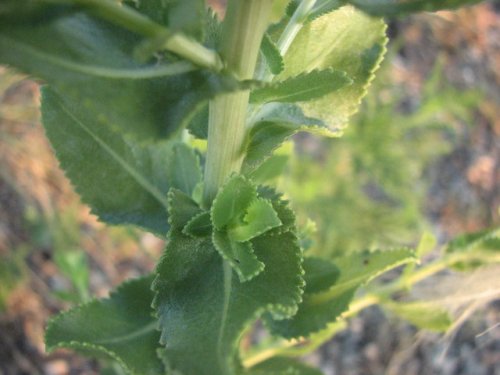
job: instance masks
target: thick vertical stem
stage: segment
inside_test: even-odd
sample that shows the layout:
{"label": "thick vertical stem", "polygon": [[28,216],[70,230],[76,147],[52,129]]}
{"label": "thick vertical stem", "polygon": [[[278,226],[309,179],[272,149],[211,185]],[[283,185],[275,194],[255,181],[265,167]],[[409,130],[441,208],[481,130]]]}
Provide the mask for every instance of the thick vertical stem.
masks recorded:
{"label": "thick vertical stem", "polygon": [[[210,102],[208,146],[205,174],[205,187],[204,200],[206,205],[210,205],[219,188],[230,174],[240,170],[243,158],[246,120],[249,97],[249,91],[241,91],[234,93],[221,95]],[[263,35],[267,27],[273,0],[230,0],[228,6],[223,27],[223,36],[221,50],[221,54],[229,73],[241,80],[252,79],[254,73]]]}

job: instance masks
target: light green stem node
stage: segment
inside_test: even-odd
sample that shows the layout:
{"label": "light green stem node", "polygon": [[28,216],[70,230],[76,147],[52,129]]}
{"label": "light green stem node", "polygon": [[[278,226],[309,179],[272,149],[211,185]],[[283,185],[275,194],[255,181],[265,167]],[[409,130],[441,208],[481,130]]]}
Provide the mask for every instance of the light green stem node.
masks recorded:
{"label": "light green stem node", "polygon": [[[247,90],[221,95],[210,102],[208,146],[205,174],[205,184],[204,201],[207,206],[211,204],[219,188],[224,182],[228,176],[235,172],[239,172],[243,161],[245,142],[247,112],[250,92]],[[253,77],[263,36],[267,28],[273,2],[272,0],[230,0],[228,6],[223,26],[222,46],[220,52],[228,72],[240,80],[252,79]]]}

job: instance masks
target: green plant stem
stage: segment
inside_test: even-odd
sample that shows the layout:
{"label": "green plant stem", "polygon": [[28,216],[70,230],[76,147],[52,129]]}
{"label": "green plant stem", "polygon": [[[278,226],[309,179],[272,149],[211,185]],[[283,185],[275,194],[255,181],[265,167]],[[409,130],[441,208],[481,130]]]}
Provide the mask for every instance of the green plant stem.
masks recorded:
{"label": "green plant stem", "polygon": [[[250,92],[246,90],[234,93],[221,95],[210,102],[208,145],[205,175],[205,184],[204,199],[205,205],[209,206],[217,193],[218,189],[231,174],[240,171],[243,158],[245,145],[247,112]],[[230,0],[228,6],[224,23],[221,50],[221,54],[229,74],[233,75],[240,80],[245,80],[253,78],[262,39],[268,25],[272,4],[272,0]]]}
{"label": "green plant stem", "polygon": [[303,0],[297,8],[293,15],[279,39],[277,43],[278,48],[282,56],[286,54],[293,41],[302,28],[310,12],[314,6],[317,0]]}
{"label": "green plant stem", "polygon": [[41,0],[47,3],[75,5],[86,8],[90,12],[110,22],[123,27],[140,35],[160,41],[159,48],[164,48],[182,57],[198,66],[210,69],[216,71],[222,70],[223,66],[221,59],[216,52],[209,49],[193,39],[179,32],[173,32],[155,22],[131,8],[112,0]]}

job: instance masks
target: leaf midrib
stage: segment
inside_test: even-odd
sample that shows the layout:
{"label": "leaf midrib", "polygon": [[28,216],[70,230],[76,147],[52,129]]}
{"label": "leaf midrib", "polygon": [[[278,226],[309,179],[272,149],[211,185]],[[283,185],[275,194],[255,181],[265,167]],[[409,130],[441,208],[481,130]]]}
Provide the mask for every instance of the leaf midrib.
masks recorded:
{"label": "leaf midrib", "polygon": [[[281,101],[285,102],[302,101],[308,101],[312,100],[317,99],[318,96],[316,96],[306,99],[301,100],[293,99],[295,97],[301,97],[318,91],[323,92],[328,89],[328,93],[335,91],[345,86],[347,82],[336,82],[332,84],[332,80],[325,79],[324,82],[316,82],[316,84],[310,88],[304,88],[299,91],[299,89],[287,95],[281,95],[277,94],[273,95],[265,95],[264,93],[265,99],[263,102],[272,102]],[[286,86],[287,82],[283,80],[283,86]],[[279,87],[276,87],[276,91],[280,89]],[[292,82],[288,82],[289,85],[292,85]],[[334,78],[339,78],[339,76]]]}
{"label": "leaf midrib", "polygon": [[11,51],[14,47],[23,52],[36,57],[49,63],[69,70],[74,72],[102,78],[117,79],[128,79],[132,80],[154,78],[176,75],[189,72],[196,69],[195,65],[185,62],[179,62],[168,65],[152,67],[131,68],[127,69],[108,68],[77,63],[66,59],[59,58],[23,43],[4,36],[0,36],[0,41],[3,40],[5,45],[8,44]]}
{"label": "leaf midrib", "polygon": [[158,325],[157,322],[151,322],[145,326],[129,333],[112,337],[107,339],[97,340],[96,339],[95,344],[99,345],[108,344],[120,344],[126,341],[130,341],[155,331]]}
{"label": "leaf midrib", "polygon": [[63,111],[83,130],[111,156],[118,164],[122,166],[125,171],[142,187],[167,209],[168,206],[168,201],[159,190],[155,187],[145,178],[132,167],[98,136],[93,132],[68,109],[61,100],[58,100],[61,110]]}
{"label": "leaf midrib", "polygon": [[229,305],[232,289],[232,277],[233,273],[232,268],[230,264],[227,260],[223,260],[223,273],[224,281],[223,286],[224,290],[223,301],[223,305],[221,317],[221,324],[219,330],[217,341],[217,355],[219,366],[219,368],[226,372],[226,363],[227,353],[224,352],[223,342],[229,309]]}

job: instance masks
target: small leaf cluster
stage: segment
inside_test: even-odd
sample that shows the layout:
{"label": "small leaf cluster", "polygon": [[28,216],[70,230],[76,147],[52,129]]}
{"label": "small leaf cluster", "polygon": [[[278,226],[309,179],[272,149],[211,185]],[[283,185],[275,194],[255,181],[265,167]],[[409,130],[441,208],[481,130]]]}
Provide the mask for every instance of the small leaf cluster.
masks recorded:
{"label": "small leaf cluster", "polygon": [[[269,26],[261,44],[259,61],[253,79],[241,81],[226,69],[218,51],[221,40],[221,22],[202,0],[20,0],[5,0],[0,6],[0,61],[43,80],[42,118],[47,136],[63,169],[84,202],[101,221],[113,225],[134,225],[168,240],[165,251],[153,274],[121,285],[108,299],[95,300],[57,316],[48,326],[46,340],[48,348],[68,347],[87,354],[114,358],[131,374],[234,375],[320,374],[315,370],[282,355],[251,362],[240,356],[240,340],[259,318],[274,336],[299,339],[321,334],[348,311],[358,289],[389,269],[416,261],[412,249],[360,252],[330,260],[307,256],[289,201],[261,181],[271,156],[287,139],[301,130],[328,136],[339,136],[358,107],[384,55],[387,41],[383,19],[375,17],[425,9],[430,10],[458,5],[464,1],[363,1],[359,0],[275,1]],[[240,92],[249,92],[241,169],[227,177],[212,202],[203,199],[205,154],[193,145],[206,142],[211,106],[215,99]],[[408,309],[395,307],[391,309],[409,317]],[[297,16],[307,3],[312,5],[306,15]],[[283,39],[294,39],[287,45]]]}

